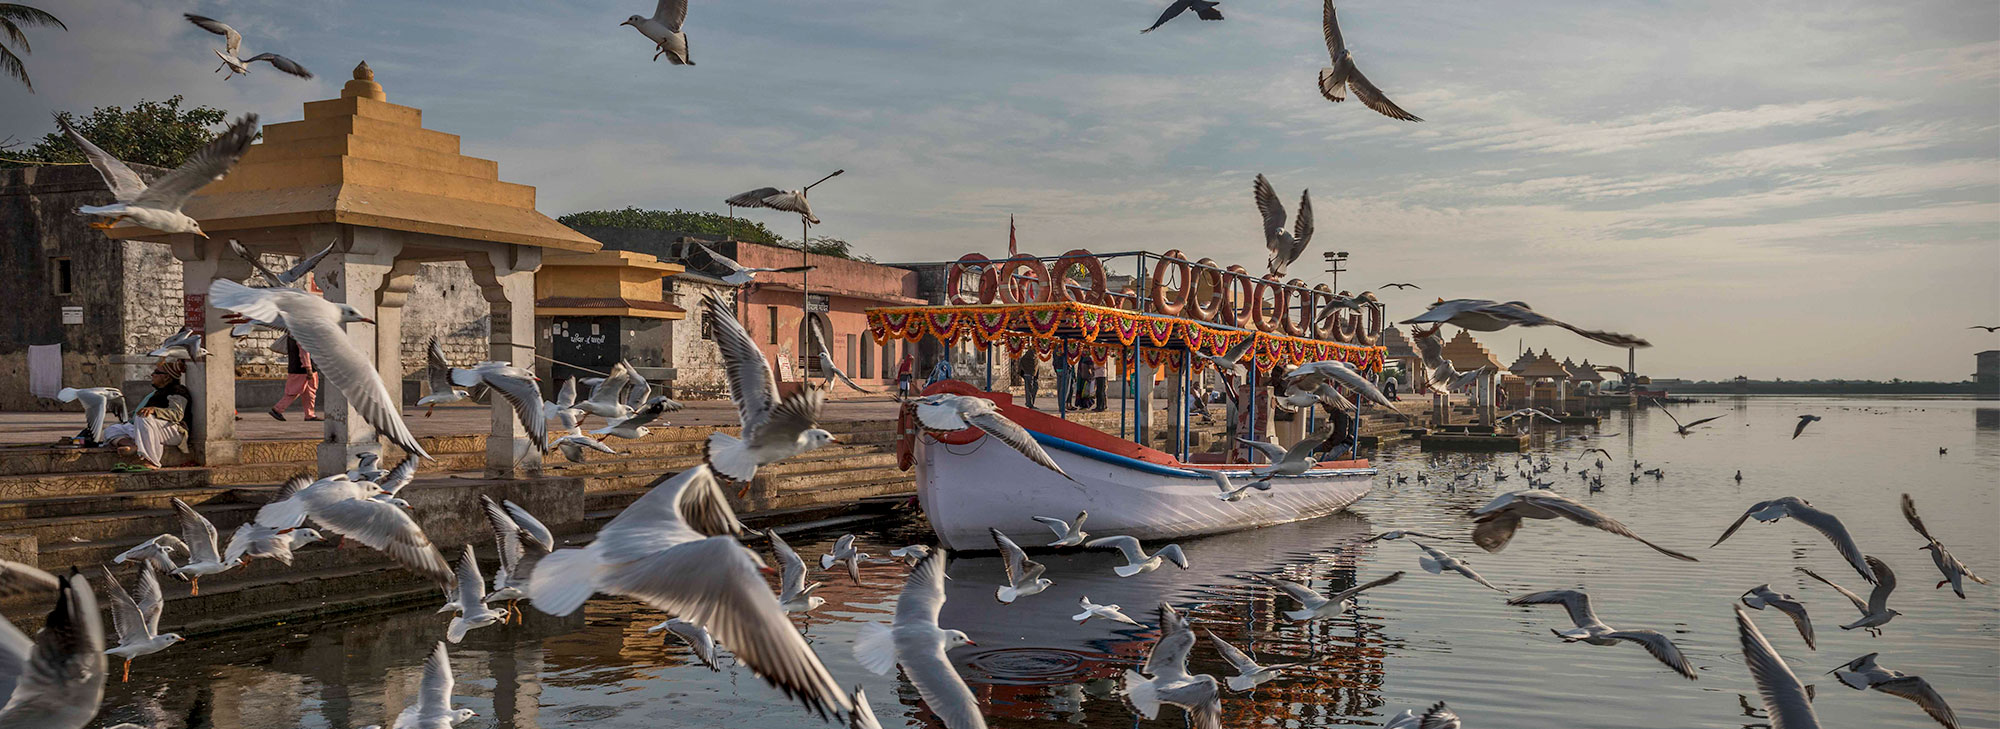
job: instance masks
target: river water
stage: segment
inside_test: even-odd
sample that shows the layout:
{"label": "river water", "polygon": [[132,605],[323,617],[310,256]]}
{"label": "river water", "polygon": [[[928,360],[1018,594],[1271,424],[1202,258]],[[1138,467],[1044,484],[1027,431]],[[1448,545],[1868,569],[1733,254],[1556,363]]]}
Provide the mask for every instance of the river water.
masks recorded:
{"label": "river water", "polygon": [[[1927,678],[1950,703],[1964,727],[2000,727],[2000,587],[1966,583],[1968,600],[1931,587],[1940,577],[1897,508],[1900,493],[1911,493],[1931,530],[1973,569],[2000,577],[1995,483],[2000,480],[2000,409],[1991,401],[1866,398],[1746,398],[1674,407],[1680,419],[1725,416],[1683,439],[1660,411],[1610,414],[1602,424],[1537,433],[1534,452],[1552,454],[1554,488],[1624,521],[1643,537],[1701,558],[1700,564],[1670,560],[1633,541],[1565,522],[1528,521],[1505,552],[1488,554],[1466,541],[1470,509],[1526,484],[1513,455],[1432,455],[1401,445],[1379,454],[1377,489],[1349,512],[1314,521],[1184,542],[1193,567],[1122,579],[1110,574],[1115,552],[1081,552],[1041,556],[1057,586],[1007,607],[991,598],[1001,570],[994,556],[954,559],[942,624],[967,631],[979,644],[951,654],[995,727],[1181,727],[1178,709],[1141,722],[1118,697],[1114,676],[1143,659],[1153,631],[1069,620],[1079,596],[1119,604],[1148,625],[1163,599],[1190,613],[1193,623],[1275,662],[1318,653],[1324,663],[1224,700],[1225,727],[1379,726],[1398,711],[1447,700],[1472,729],[1762,727],[1729,607],[1740,593],[1762,582],[1803,599],[1814,618],[1819,650],[1809,650],[1781,613],[1752,613],[1764,632],[1803,680],[1818,685],[1817,713],[1828,727],[1934,727],[1914,703],[1880,693],[1849,690],[1821,672],[1877,650],[1883,665]],[[723,672],[712,672],[645,629],[665,616],[632,602],[599,599],[567,619],[532,612],[525,624],[476,630],[452,650],[458,704],[478,711],[471,728],[819,727],[820,723],[725,657]],[[446,622],[426,606],[196,639],[138,662],[131,683],[111,685],[100,727],[136,717],[149,704],[192,726],[347,728],[388,721],[415,696],[422,661]],[[830,602],[799,623],[836,677],[865,686],[885,726],[938,726],[906,682],[858,668],[850,648],[860,624],[889,620],[904,570],[899,564],[870,567],[859,586],[831,572],[821,593]],[[1570,627],[1559,607],[1507,607],[1504,596],[1452,573],[1428,575],[1408,541],[1361,543],[1372,531],[1407,527],[1460,538],[1436,543],[1514,594],[1543,589],[1584,588],[1607,624],[1664,631],[1689,655],[1701,678],[1685,681],[1633,645],[1564,644],[1549,629]],[[1885,560],[1901,580],[1890,604],[1902,612],[1879,638],[1837,627],[1859,616],[1843,598],[1793,570],[1806,565],[1854,590],[1866,587],[1815,531],[1793,521],[1748,525],[1718,548],[1707,547],[1750,503],[1795,495],[1841,517],[1864,550]],[[1276,614],[1296,607],[1249,576],[1267,571],[1338,587],[1402,570],[1405,580],[1366,594],[1354,614],[1304,625]],[[921,521],[881,525],[858,536],[874,554],[926,538]],[[1599,455],[1570,458],[1593,445],[1608,449],[1601,492],[1590,493],[1574,470],[1594,467]],[[810,562],[839,535],[828,532],[789,539]],[[1193,651],[1192,670],[1227,675],[1220,657],[1204,642]],[[1795,441],[1791,429],[1802,412],[1825,416]],[[1553,443],[1565,434],[1621,433],[1592,442]],[[1634,459],[1665,474],[1629,482]]]}

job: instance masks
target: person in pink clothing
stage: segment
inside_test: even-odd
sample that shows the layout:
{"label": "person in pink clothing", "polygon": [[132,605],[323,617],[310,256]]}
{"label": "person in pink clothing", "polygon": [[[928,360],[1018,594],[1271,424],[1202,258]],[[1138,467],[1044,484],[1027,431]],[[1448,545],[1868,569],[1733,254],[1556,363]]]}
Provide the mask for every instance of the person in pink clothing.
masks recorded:
{"label": "person in pink clothing", "polygon": [[309,354],[300,348],[295,340],[286,335],[287,370],[288,374],[284,395],[268,413],[276,420],[285,420],[283,413],[295,399],[300,400],[307,421],[318,421],[322,419],[317,415],[315,406],[318,387],[318,373],[314,367]]}

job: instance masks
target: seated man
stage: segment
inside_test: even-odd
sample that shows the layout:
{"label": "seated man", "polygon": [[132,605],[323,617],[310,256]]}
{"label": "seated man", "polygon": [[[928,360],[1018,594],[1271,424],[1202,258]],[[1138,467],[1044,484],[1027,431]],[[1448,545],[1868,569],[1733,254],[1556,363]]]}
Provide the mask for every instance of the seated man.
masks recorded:
{"label": "seated man", "polygon": [[182,445],[187,437],[186,420],[192,398],[191,393],[179,380],[185,366],[175,361],[165,361],[156,366],[151,375],[152,391],[137,403],[130,422],[109,425],[104,428],[104,443],[117,447],[120,453],[137,453],[144,464],[121,464],[112,469],[119,471],[146,471],[160,466],[164,447]]}

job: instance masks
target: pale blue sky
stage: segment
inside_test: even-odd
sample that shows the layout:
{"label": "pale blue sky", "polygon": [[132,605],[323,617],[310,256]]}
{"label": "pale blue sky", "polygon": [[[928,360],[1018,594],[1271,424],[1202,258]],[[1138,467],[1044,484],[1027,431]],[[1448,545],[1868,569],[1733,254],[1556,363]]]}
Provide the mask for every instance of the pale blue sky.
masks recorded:
{"label": "pale blue sky", "polygon": [[[1405,124],[1319,98],[1313,80],[1326,59],[1313,0],[1224,1],[1221,23],[1182,18],[1142,37],[1164,0],[694,2],[687,26],[696,67],[669,67],[621,20],[652,9],[642,2],[182,2],[86,0],[52,4],[71,32],[35,31],[29,63],[39,94],[0,84],[0,134],[32,139],[48,129],[47,112],[174,94],[279,121],[298,118],[302,101],[333,96],[355,62],[367,59],[393,101],[423,108],[427,127],[463,135],[466,153],[500,161],[503,179],[537,185],[545,213],[634,205],[723,211],[722,198],[758,186],[798,187],[839,166],[849,172],[813,192],[823,234],[849,239],[880,260],[933,260],[1004,248],[1007,214],[1017,215],[1026,251],[1177,249],[1256,267],[1264,256],[1249,181],[1263,171],[1293,207],[1300,187],[1313,190],[1318,224],[1309,260],[1328,249],[1354,253],[1343,289],[1414,280],[1424,291],[1385,294],[1394,314],[1411,315],[1434,296],[1526,300],[1553,316],[1651,338],[1640,368],[1658,376],[1961,379],[2000,338],[1963,327],[2000,323],[2000,7],[1990,2],[1394,2],[1350,0],[1340,10],[1347,39],[1370,78],[1426,123]],[[308,83],[266,69],[226,82],[211,74],[213,38],[179,19],[187,11],[223,18],[246,33],[245,50],[287,53],[320,74]],[[1623,353],[1560,333],[1511,331],[1483,338],[1505,360],[1521,338],[1565,356],[1622,361]],[[782,234],[797,235],[786,215],[759,215]]]}

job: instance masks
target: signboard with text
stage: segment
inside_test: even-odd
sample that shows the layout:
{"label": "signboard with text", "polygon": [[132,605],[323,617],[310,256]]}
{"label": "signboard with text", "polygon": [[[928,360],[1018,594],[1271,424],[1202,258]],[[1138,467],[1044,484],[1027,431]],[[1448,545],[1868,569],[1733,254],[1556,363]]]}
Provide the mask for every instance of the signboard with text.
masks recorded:
{"label": "signboard with text", "polygon": [[193,293],[184,295],[184,320],[183,325],[196,334],[205,334],[205,314],[207,294],[203,293]]}

